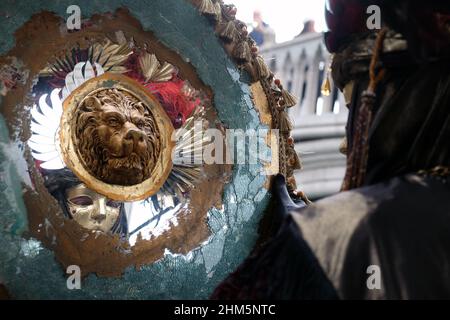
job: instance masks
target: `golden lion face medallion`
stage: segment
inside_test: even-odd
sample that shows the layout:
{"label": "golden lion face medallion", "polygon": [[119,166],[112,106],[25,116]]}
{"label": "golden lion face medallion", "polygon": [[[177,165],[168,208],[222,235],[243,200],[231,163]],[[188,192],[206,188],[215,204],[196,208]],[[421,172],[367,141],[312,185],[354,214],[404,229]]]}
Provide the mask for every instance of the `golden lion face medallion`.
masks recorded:
{"label": "golden lion face medallion", "polygon": [[158,191],[168,176],[172,168],[172,150],[175,144],[171,140],[174,129],[170,120],[157,100],[140,84],[125,76],[107,73],[101,76],[91,79],[72,92],[64,103],[60,129],[60,147],[64,160],[77,176],[92,189],[114,200],[131,201],[145,199]]}

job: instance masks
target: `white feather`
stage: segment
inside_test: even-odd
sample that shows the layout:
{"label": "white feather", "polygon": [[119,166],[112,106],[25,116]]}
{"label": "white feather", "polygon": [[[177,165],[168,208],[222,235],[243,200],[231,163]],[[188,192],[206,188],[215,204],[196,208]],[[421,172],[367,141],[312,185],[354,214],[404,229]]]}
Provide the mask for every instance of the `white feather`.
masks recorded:
{"label": "white feather", "polygon": [[34,158],[41,161],[49,161],[59,157],[59,155],[57,151],[56,150],[52,152],[42,153],[37,153],[32,151],[31,153]]}
{"label": "white feather", "polygon": [[41,164],[40,165],[41,168],[49,170],[57,170],[65,168],[65,164],[63,162],[60,157],[58,157],[51,160],[47,161],[46,161]]}
{"label": "white feather", "polygon": [[62,92],[63,101],[69,96],[71,92],[72,92],[81,85],[88,80],[100,75],[104,73],[104,71],[100,64],[94,62],[95,70],[92,65],[89,61],[85,62],[80,62],[76,64],[73,71],[67,74],[65,81],[65,86]]}
{"label": "white feather", "polygon": [[51,92],[50,97],[53,111],[58,120],[59,119],[60,119],[62,115],[63,112],[62,107],[62,102],[60,98],[59,97],[60,90],[59,89],[55,89]]}
{"label": "white feather", "polygon": [[82,71],[83,67],[87,64],[87,62],[85,63],[81,62],[81,63],[76,64],[73,71],[73,77],[76,87],[78,87],[85,82],[85,78]]}
{"label": "white feather", "polygon": [[68,97],[70,93],[67,87],[64,87],[62,90],[62,95],[63,101]]}
{"label": "white feather", "polygon": [[45,126],[47,123],[48,122],[46,117],[38,111],[37,106],[38,105],[34,105],[32,109],[31,108],[31,113],[33,120],[37,123]]}
{"label": "white feather", "polygon": [[48,137],[37,134],[32,134],[31,138],[27,141],[32,141],[32,142],[40,144],[44,144],[55,145],[55,138],[53,137]]}
{"label": "white feather", "polygon": [[93,68],[91,63],[88,61],[87,61],[84,68],[84,76],[86,79],[90,79],[95,77],[95,72]]}
{"label": "white feather", "polygon": [[47,117],[51,124],[57,123],[60,121],[60,117],[59,117],[54,113],[52,108],[47,104],[46,99],[48,95],[46,94],[45,94],[39,98],[39,107],[44,115]]}
{"label": "white feather", "polygon": [[36,134],[48,137],[54,139],[55,135],[55,131],[50,128],[43,126],[33,122],[31,122],[31,130]]}
{"label": "white feather", "polygon": [[77,87],[76,83],[74,81],[73,72],[71,72],[67,74],[65,80],[65,85],[69,93],[75,90]]}
{"label": "white feather", "polygon": [[65,167],[60,154],[59,145],[58,133],[62,112],[62,102],[59,96],[60,89],[54,89],[50,94],[51,107],[46,100],[49,94],[45,94],[39,98],[39,108],[35,104],[31,111],[32,118],[31,125],[31,129],[33,133],[31,137],[28,141],[28,145],[32,151],[32,156],[37,160],[44,161],[39,165],[43,168],[48,169],[61,169]]}
{"label": "white feather", "polygon": [[49,144],[37,143],[33,141],[29,140],[28,143],[29,146],[33,151],[41,153],[45,153],[57,151],[55,145],[56,144]]}

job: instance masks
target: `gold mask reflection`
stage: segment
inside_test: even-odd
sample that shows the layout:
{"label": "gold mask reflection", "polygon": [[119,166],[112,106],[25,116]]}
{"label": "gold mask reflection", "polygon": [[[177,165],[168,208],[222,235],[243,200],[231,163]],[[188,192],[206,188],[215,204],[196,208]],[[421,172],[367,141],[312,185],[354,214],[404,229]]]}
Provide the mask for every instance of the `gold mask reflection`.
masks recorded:
{"label": "gold mask reflection", "polygon": [[96,230],[104,232],[110,231],[116,222],[118,218],[120,210],[120,202],[117,202],[110,200],[102,195],[88,188],[84,184],[80,184],[66,190],[66,195],[67,203],[71,216],[78,224],[87,229],[92,230]]}

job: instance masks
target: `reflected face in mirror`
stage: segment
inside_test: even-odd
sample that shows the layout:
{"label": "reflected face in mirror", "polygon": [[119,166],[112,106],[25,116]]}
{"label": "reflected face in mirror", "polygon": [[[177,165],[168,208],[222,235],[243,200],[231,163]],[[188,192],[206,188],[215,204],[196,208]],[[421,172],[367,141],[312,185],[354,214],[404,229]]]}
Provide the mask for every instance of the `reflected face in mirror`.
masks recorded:
{"label": "reflected face in mirror", "polygon": [[78,224],[87,229],[105,232],[110,231],[115,224],[119,216],[121,203],[111,200],[100,194],[88,188],[83,184],[79,184],[66,190],[67,205],[71,216]]}

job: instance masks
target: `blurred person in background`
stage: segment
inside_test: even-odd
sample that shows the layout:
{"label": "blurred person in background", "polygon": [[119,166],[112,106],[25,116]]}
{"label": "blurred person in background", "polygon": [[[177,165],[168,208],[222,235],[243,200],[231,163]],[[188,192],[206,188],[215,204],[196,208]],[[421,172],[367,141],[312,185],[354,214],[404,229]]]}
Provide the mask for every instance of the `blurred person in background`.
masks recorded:
{"label": "blurred person in background", "polygon": [[257,10],[253,12],[253,17],[255,26],[249,36],[256,42],[256,44],[260,47],[264,45],[269,45],[275,43],[275,32],[267,23],[263,21],[261,12]]}

